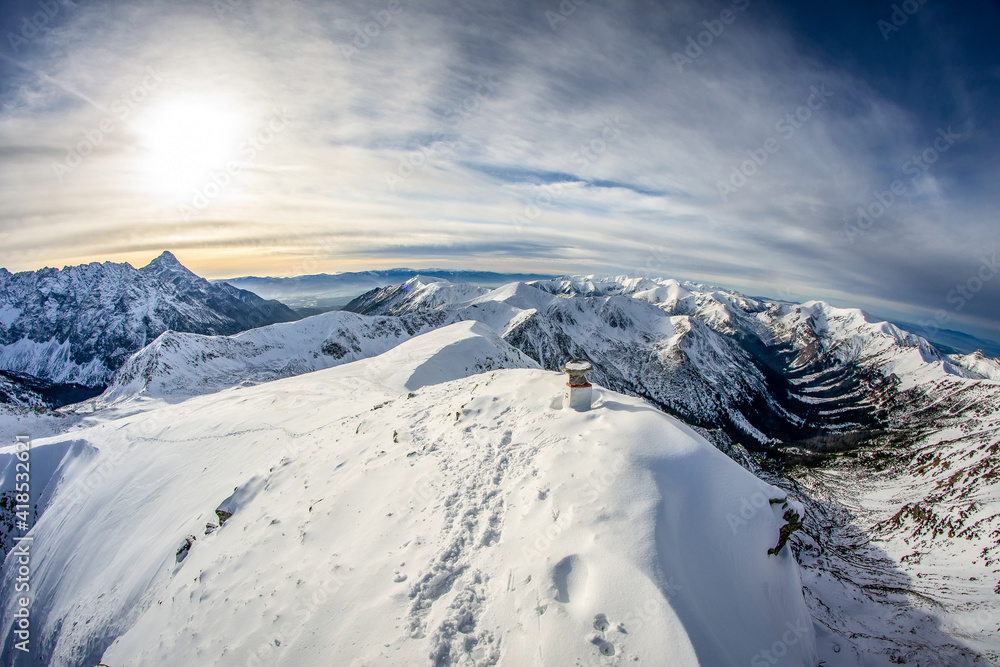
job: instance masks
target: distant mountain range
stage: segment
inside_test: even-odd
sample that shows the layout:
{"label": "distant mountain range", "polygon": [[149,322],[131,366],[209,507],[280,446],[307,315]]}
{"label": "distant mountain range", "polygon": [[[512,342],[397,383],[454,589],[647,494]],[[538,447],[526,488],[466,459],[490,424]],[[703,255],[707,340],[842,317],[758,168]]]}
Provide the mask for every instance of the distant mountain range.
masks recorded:
{"label": "distant mountain range", "polygon": [[420,269],[397,268],[381,271],[349,272],[334,274],[318,274],[284,278],[247,276],[220,281],[242,289],[248,290],[264,298],[277,300],[307,315],[341,308],[359,295],[372,289],[389,285],[400,285],[417,274],[445,279],[454,282],[493,288],[508,283],[546,278],[551,276],[536,274],[508,274],[488,272],[439,269]]}
{"label": "distant mountain range", "polygon": [[894,321],[896,325],[905,330],[913,332],[926,338],[943,350],[949,352],[967,354],[980,350],[990,357],[1000,357],[1000,343],[978,337],[962,332],[949,329],[930,329],[920,325],[903,321]]}
{"label": "distant mountain range", "polygon": [[[301,317],[288,307],[223,283],[215,285],[184,268],[171,253],[165,252],[139,270],[126,263],[101,263],[12,274],[0,268],[0,371],[8,371],[7,382],[21,384],[20,391],[33,391],[29,385],[17,380],[18,375],[49,384],[71,384],[102,388],[114,373],[134,353],[168,330],[217,335],[225,335],[264,325],[295,320]],[[15,393],[0,388],[0,400]],[[24,395],[21,402],[33,400]]]}
{"label": "distant mountain range", "polygon": [[[343,308],[356,297],[373,289],[402,284],[416,275],[445,279],[451,282],[489,288],[494,288],[513,282],[527,282],[552,278],[553,275],[535,274],[501,273],[439,269],[419,269],[397,268],[381,271],[349,272],[334,274],[317,274],[283,278],[247,276],[215,281],[253,292],[262,298],[280,301],[304,316],[312,315]],[[1000,343],[957,331],[945,329],[928,330],[916,324],[900,321],[894,321],[901,329],[921,335],[945,352],[966,354],[981,350],[991,357],[1000,357]],[[763,300],[767,297],[755,297]]]}
{"label": "distant mountain range", "polygon": [[932,376],[1000,379],[1000,364],[982,355],[946,354],[927,341],[856,309],[840,309],[818,301],[796,304],[764,300],[695,283],[627,276],[601,277],[589,276],[511,284],[494,291],[427,277],[373,290],[348,304],[345,309],[363,314],[409,318],[435,313],[450,321],[469,319],[484,321],[545,368],[556,369],[567,358],[587,357],[595,363],[594,381],[619,391],[642,396],[693,425],[724,431],[732,439],[757,449],[773,442],[801,443],[809,450],[844,446],[860,432],[881,427],[897,393],[894,386],[920,383]]}

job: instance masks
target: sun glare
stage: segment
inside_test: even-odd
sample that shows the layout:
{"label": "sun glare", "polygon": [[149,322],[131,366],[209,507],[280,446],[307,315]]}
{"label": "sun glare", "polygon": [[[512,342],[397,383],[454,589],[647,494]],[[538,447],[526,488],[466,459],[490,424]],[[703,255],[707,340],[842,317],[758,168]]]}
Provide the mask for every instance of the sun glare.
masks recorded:
{"label": "sun glare", "polygon": [[141,135],[145,156],[144,172],[153,191],[171,196],[182,201],[189,199],[211,176],[213,171],[225,169],[227,163],[240,160],[238,154],[241,134],[245,132],[245,118],[234,105],[224,100],[202,95],[188,95],[167,100],[151,110],[145,117],[137,120],[137,128]]}

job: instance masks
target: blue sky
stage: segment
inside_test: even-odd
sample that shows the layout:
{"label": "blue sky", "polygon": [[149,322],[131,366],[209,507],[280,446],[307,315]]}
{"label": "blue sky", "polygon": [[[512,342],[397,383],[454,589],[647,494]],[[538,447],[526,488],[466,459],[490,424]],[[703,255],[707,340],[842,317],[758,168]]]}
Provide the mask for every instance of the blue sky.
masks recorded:
{"label": "blue sky", "polygon": [[105,259],[142,264],[166,248],[203,276],[278,275],[409,266],[544,272],[640,272],[703,281],[788,299],[820,298],[898,318],[1000,338],[997,128],[1000,8],[988,2],[596,2],[499,2],[238,0],[110,3],[5,2],[0,28],[0,265],[16,271]]}

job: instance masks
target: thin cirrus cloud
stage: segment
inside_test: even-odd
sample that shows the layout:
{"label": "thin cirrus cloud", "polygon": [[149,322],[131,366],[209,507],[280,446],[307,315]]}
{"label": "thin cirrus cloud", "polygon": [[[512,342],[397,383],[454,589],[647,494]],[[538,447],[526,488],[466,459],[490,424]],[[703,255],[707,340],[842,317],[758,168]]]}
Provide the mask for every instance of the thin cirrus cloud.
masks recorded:
{"label": "thin cirrus cloud", "polygon": [[[414,0],[328,3],[288,0],[62,4],[48,26],[0,56],[0,263],[13,270],[105,259],[141,261],[168,247],[204,275],[289,274],[412,264],[547,272],[635,271],[713,282],[756,293],[865,306],[887,316],[927,322],[940,310],[948,326],[997,337],[999,281],[987,281],[958,308],[950,292],[973,277],[997,249],[994,143],[989,107],[1000,68],[981,32],[998,14],[986,4],[964,10],[926,6],[885,40],[877,22],[892,10],[861,2],[809,10],[770,2],[418,2]],[[942,129],[958,137],[916,177],[906,162],[930,149]],[[17,34],[38,6],[25,2],[4,9],[3,30]],[[898,181],[900,193],[861,229],[856,209],[869,208]],[[96,145],[75,167],[58,169],[90,135]]]}

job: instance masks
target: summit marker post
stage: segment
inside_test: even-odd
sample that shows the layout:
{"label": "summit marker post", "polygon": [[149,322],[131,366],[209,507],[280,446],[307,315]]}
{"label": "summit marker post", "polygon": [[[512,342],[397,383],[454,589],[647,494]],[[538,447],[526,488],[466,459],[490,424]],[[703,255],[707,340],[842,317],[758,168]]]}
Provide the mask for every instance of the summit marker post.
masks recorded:
{"label": "summit marker post", "polygon": [[592,385],[586,380],[586,374],[593,370],[592,362],[584,359],[573,359],[562,366],[561,371],[568,373],[569,379],[565,387],[563,407],[580,411],[589,411],[592,406]]}

